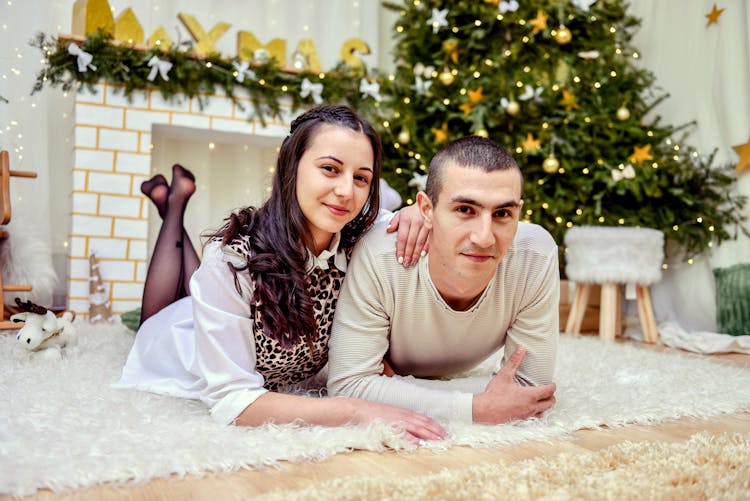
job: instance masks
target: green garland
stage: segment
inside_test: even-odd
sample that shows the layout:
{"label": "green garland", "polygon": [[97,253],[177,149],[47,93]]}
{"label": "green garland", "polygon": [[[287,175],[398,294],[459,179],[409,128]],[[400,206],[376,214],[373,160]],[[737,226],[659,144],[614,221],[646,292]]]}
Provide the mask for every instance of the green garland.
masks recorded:
{"label": "green garland", "polygon": [[[166,100],[179,96],[197,99],[202,107],[207,102],[208,96],[221,91],[245,112],[246,101],[237,98],[250,99],[254,110],[247,115],[257,117],[264,125],[266,119],[276,117],[280,111],[280,99],[290,99],[293,110],[314,105],[313,96],[300,97],[303,79],[323,84],[322,99],[326,102],[345,102],[364,113],[377,104],[371,97],[363,97],[359,91],[360,79],[368,77],[366,70],[358,70],[342,64],[323,74],[303,70],[297,73],[281,69],[274,59],[250,67],[257,78],[245,78],[242,83],[237,80],[233,63],[240,63],[239,58],[226,59],[216,53],[199,58],[192,54],[192,42],[183,42],[166,49],[156,48],[140,50],[128,45],[115,42],[110,34],[100,31],[77,43],[81,49],[93,56],[92,64],[97,68],[78,71],[77,58],[68,52],[69,39],[59,39],[39,33],[30,44],[42,51],[46,59],[46,66],[38,73],[32,94],[42,90],[45,86],[58,87],[65,91],[77,90],[84,86],[94,93],[96,84],[103,82],[122,87],[123,95],[128,96],[138,91],[159,90]],[[147,65],[153,56],[173,63],[166,80],[158,77],[151,81],[147,79],[152,67]]]}

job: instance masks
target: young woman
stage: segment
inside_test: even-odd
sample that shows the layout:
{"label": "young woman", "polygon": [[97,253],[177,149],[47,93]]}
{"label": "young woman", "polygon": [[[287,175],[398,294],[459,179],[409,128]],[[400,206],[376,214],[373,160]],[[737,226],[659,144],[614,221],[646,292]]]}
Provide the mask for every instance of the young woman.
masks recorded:
{"label": "young woman", "polygon": [[[297,420],[322,425],[369,422],[377,418],[400,425],[412,441],[443,438],[444,430],[431,419],[407,410],[358,399],[338,398],[312,398],[283,393],[283,388],[315,377],[327,362],[328,342],[335,305],[353,245],[378,217],[378,190],[382,159],[381,143],[374,129],[346,106],[318,106],[297,117],[281,146],[269,200],[260,208],[249,207],[231,215],[226,225],[205,245],[201,264],[181,225],[186,204],[195,189],[194,177],[181,166],[174,166],[171,186],[158,175],[141,188],[153,200],[164,220],[146,279],[141,326],[117,386],[200,400],[208,405],[212,416],[221,423],[255,426],[267,422],[283,423]],[[190,291],[182,289],[190,281]]]}

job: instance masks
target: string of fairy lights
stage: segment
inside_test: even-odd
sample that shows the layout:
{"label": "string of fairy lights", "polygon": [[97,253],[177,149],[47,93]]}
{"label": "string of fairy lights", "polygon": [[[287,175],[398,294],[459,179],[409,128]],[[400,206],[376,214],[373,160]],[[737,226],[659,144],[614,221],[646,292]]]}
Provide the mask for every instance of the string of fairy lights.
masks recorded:
{"label": "string of fairy lights", "polygon": [[[475,8],[461,8],[458,13],[448,12],[460,7],[443,4],[444,9],[432,8],[432,16],[427,20],[446,55],[446,66],[441,70],[436,58],[419,62],[414,67],[415,89],[418,95],[430,88],[441,90],[433,96],[446,108],[452,107],[462,109],[467,116],[474,105],[483,100],[481,82],[486,71],[493,72],[504,65],[503,59],[512,55],[510,49],[485,56],[482,62],[470,67],[465,75],[460,75],[457,60],[450,64],[447,57],[457,55],[459,42],[451,34],[467,34],[473,27],[480,28],[486,21],[482,19],[466,20],[468,12],[480,12]],[[615,183],[635,176],[635,169],[650,167],[654,170],[660,169],[659,162],[653,159],[648,150],[653,146],[662,153],[669,148],[675,153],[669,157],[676,162],[690,158],[697,159],[700,153],[667,137],[658,142],[635,147],[632,156],[614,160],[600,157],[591,165],[577,171],[573,175],[591,175],[594,169],[602,169],[611,174]],[[381,122],[395,151],[404,150],[407,158],[416,160],[413,170],[399,167],[394,170],[398,175],[413,176],[408,186],[420,186],[427,167],[425,158],[409,144],[413,139],[409,130],[403,127],[402,115],[397,111]],[[554,146],[559,137],[550,123],[545,121],[540,125],[547,139],[545,145],[531,134],[522,143],[515,145],[514,151],[519,155],[531,150],[545,151],[547,155],[542,164],[544,171],[551,176],[537,178],[536,183],[543,185],[554,175],[566,174],[566,169],[555,154]],[[611,67],[606,78],[589,80],[584,76],[576,74],[576,65],[570,65],[567,69],[572,73],[567,90],[555,83],[550,87],[553,92],[562,91],[563,98],[560,104],[564,107],[579,108],[574,95],[580,92],[597,92],[619,77],[617,69]],[[549,32],[559,45],[569,44],[573,35],[560,16],[557,27]],[[716,227],[707,223],[699,211],[693,218],[673,225],[670,231],[679,233],[685,225],[704,225],[708,233],[713,233]],[[608,27],[617,56],[631,57],[635,62],[641,57],[638,51],[628,52],[619,46],[617,25]],[[627,121],[632,117],[626,98],[612,115],[608,126],[613,127],[613,121]],[[414,31],[412,26],[420,20],[404,9],[399,13],[407,22],[395,25],[396,32]],[[533,25],[547,27],[547,16],[539,9],[536,18],[509,20],[521,26]],[[531,82],[519,79],[514,82],[518,92],[538,92],[543,90],[541,81]],[[516,115],[523,109],[517,98],[507,95],[503,104],[508,115]],[[446,122],[431,129],[437,146],[448,134]],[[625,225],[634,224],[622,217],[609,221],[603,216],[598,216],[598,223]],[[488,131],[476,120],[472,125],[472,133],[487,137]],[[555,216],[554,223],[570,228],[574,225],[573,221],[562,216]],[[548,210],[551,202],[542,201],[537,208],[526,208],[526,216],[532,216],[535,209]],[[578,53],[582,60],[598,57],[598,50]],[[415,96],[401,96],[403,104],[411,106]],[[534,43],[533,37],[523,36],[520,40],[525,44]],[[577,207],[575,214],[579,216],[591,207]],[[583,115],[581,123],[592,124],[592,117]],[[499,12],[495,18],[501,22],[507,18]],[[415,10],[424,2],[412,0]],[[532,69],[527,65],[522,69],[525,74],[531,73]],[[421,8],[425,17],[429,16],[430,8]],[[590,15],[588,21],[597,22],[597,16]],[[646,137],[654,138],[653,131],[647,130]],[[449,25],[454,20],[460,19],[461,25]],[[451,90],[460,78],[463,84]],[[393,81],[398,77],[390,73],[388,80]],[[561,122],[563,126],[570,124],[567,118]],[[571,13],[566,20],[575,20]],[[695,260],[688,258],[687,263],[692,264]],[[478,83],[472,85],[470,76]],[[708,242],[707,247],[713,247],[713,242]],[[497,5],[497,1],[484,1]]]}
{"label": "string of fairy lights", "polygon": [[[24,118],[32,110],[37,110],[43,102],[40,94],[17,96],[9,96],[4,89],[17,88],[30,88],[30,78],[38,64],[50,64],[47,58],[39,59],[28,47],[24,48],[26,40],[14,37],[14,41],[19,45],[9,50],[20,64],[4,64],[12,58],[5,57],[0,72],[0,81],[7,84],[0,88],[0,95],[10,99],[11,103],[0,102],[0,107],[12,105],[14,109],[13,117],[0,127],[0,141],[5,149],[11,149],[16,164],[22,167],[29,139],[28,135],[24,135]],[[566,175],[566,169],[560,162],[560,156],[555,154],[555,143],[561,140],[550,123],[542,122],[541,129],[548,141],[538,147],[547,153],[543,165],[545,172],[551,175]],[[633,163],[626,159],[615,160],[600,158],[594,164],[581,170],[580,174],[589,175],[597,168],[607,169],[617,176],[627,179]],[[407,131],[394,129],[400,116],[396,115],[390,120],[383,120],[382,125],[396,139],[392,144],[395,149],[409,148],[410,138]],[[435,79],[444,88],[450,89],[455,83],[458,72],[455,68],[447,69],[433,68],[425,80]],[[468,98],[481,100],[481,91],[477,98],[471,95],[477,90],[460,85],[453,94],[442,97],[442,104],[446,106],[463,102]],[[510,54],[493,55],[485,57],[482,65],[472,69],[474,79],[479,80],[486,71],[491,71],[502,65],[502,58]],[[572,34],[563,22],[573,20],[572,16],[558,16],[557,25],[550,32],[556,41],[561,44],[569,43]],[[579,92],[595,92],[607,84],[607,80],[588,81],[575,73],[571,80]],[[522,111],[524,102],[510,96],[504,110],[512,115]],[[668,138],[663,142],[674,150],[674,160],[678,160],[688,149]],[[629,120],[631,112],[626,101],[614,113],[613,120]],[[419,162],[419,169],[423,174],[427,167],[427,158],[415,151],[409,151],[408,156]],[[518,19],[518,24],[522,26],[547,24],[538,16],[532,19]],[[517,79],[515,84],[519,95],[528,90],[528,83]],[[561,106],[576,106],[575,92],[561,102]],[[160,2],[148,2],[152,13],[164,13]],[[557,224],[569,227],[575,223],[558,215],[555,220]],[[641,56],[636,50],[627,56],[620,48],[616,48],[616,53],[638,60]],[[442,27],[445,20],[433,14],[432,27]],[[618,28],[612,25],[608,30],[614,42],[618,40]],[[692,220],[681,224],[704,224],[703,218],[699,215]],[[515,145],[515,153],[522,154],[527,151],[524,144]],[[11,0],[5,0],[6,10],[17,7],[18,3]],[[4,32],[9,29],[7,19],[12,19],[5,15],[0,28]],[[642,164],[658,170],[659,163],[644,160]],[[308,33],[312,30],[308,23],[298,27],[301,33]],[[620,76],[613,67],[607,78],[614,80]],[[359,16],[352,20],[352,29],[360,28]],[[279,24],[279,19],[271,18],[266,21],[271,27]],[[537,81],[531,89],[532,95],[543,84]],[[457,33],[464,27],[452,26],[449,32]],[[478,28],[484,23],[481,19],[475,19],[473,25]],[[555,84],[550,87],[553,92],[561,91],[560,85]],[[583,124],[592,123],[591,117],[583,116]],[[478,128],[474,133],[486,135],[486,129]],[[122,8],[110,2],[113,13]],[[528,137],[531,146],[541,138]],[[621,225],[628,224],[623,217],[614,223]],[[69,7],[72,2],[56,2],[56,6],[65,5]],[[61,118],[69,122],[70,117],[63,111]],[[404,32],[404,25],[396,26],[396,32]],[[580,207],[575,212],[580,215],[588,208]],[[526,215],[530,217],[535,209],[528,207]],[[211,22],[217,18],[213,11],[208,17]],[[536,182],[540,184],[546,183],[548,178],[540,178]],[[280,87],[283,92],[293,91],[285,85]],[[496,17],[500,22],[504,19],[504,14],[498,13]],[[205,66],[212,70],[213,63],[206,60]],[[527,36],[521,40],[525,44],[533,40]],[[596,56],[592,54],[579,55],[583,59]],[[671,230],[680,232],[680,225],[676,224]],[[213,141],[208,147],[213,151],[217,146]],[[539,205],[541,210],[547,210],[546,202]],[[323,81],[327,74],[321,73],[317,77]],[[274,166],[267,166],[268,172],[273,173]],[[692,150],[689,155],[697,157],[698,153]],[[386,77],[391,81],[396,76],[391,74]],[[354,1],[353,7],[359,7],[359,1]],[[421,0],[413,0],[414,5],[419,5]],[[593,22],[597,20],[592,14],[589,19]],[[529,73],[532,69],[525,67],[524,72]],[[409,104],[408,97],[404,97],[404,103]],[[56,29],[61,32],[62,28],[59,24]],[[648,130],[647,135],[652,138],[652,133]],[[708,226],[709,231],[713,231],[713,226]],[[444,47],[450,53],[451,47]],[[217,72],[223,69],[213,67]],[[601,216],[599,222],[606,222]],[[406,203],[413,203],[409,198]],[[574,66],[570,71],[575,72]],[[66,144],[70,139],[66,137]],[[20,109],[27,106],[26,110]]]}

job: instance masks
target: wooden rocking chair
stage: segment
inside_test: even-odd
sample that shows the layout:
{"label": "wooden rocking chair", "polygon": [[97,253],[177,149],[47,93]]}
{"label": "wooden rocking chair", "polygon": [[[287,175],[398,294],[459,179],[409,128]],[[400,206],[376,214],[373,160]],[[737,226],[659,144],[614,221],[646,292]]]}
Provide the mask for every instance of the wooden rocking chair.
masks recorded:
{"label": "wooden rocking chair", "polygon": [[[15,171],[10,169],[9,156],[8,152],[4,150],[0,152],[0,208],[2,211],[2,218],[0,221],[0,225],[7,225],[11,220],[10,177],[12,176],[28,178],[36,178],[37,174],[33,172],[23,171]],[[27,292],[32,290],[31,285],[12,285],[3,283],[2,274],[0,270],[0,295],[5,292]],[[17,329],[21,327],[23,323],[16,323],[4,320],[5,310],[4,300],[0,296],[0,329]],[[0,230],[0,240],[8,238],[8,232]]]}

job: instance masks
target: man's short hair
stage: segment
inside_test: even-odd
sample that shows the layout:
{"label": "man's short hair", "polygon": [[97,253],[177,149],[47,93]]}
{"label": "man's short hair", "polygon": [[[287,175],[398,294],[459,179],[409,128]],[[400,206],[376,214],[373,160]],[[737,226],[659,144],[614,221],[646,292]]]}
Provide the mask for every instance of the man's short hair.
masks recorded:
{"label": "man's short hair", "polygon": [[518,171],[521,181],[521,194],[523,190],[523,177],[520,169],[514,158],[504,147],[489,139],[478,136],[467,136],[451,142],[441,150],[431,159],[425,191],[434,205],[437,203],[439,194],[442,190],[443,178],[443,172],[449,163],[453,163],[462,167],[479,168],[486,172],[501,170],[514,169]]}

